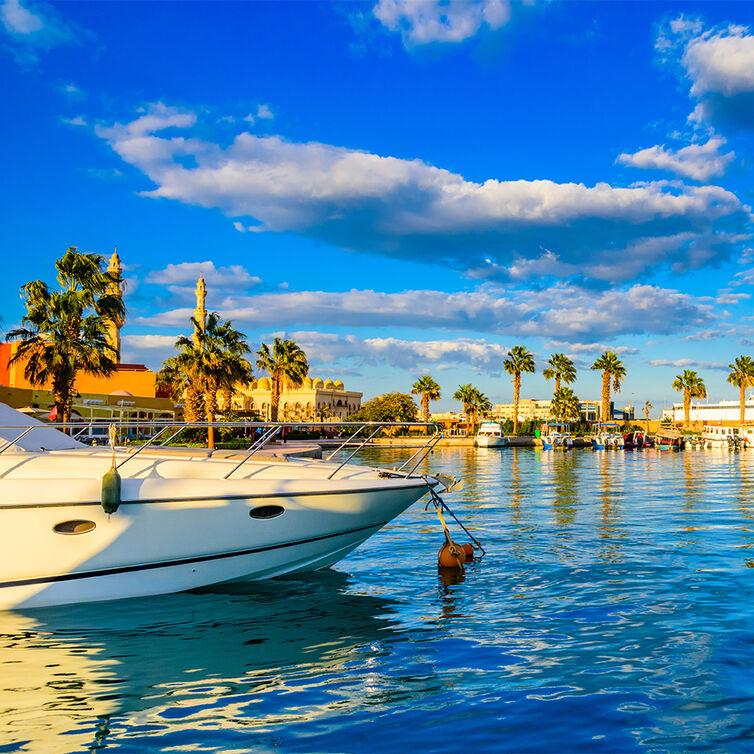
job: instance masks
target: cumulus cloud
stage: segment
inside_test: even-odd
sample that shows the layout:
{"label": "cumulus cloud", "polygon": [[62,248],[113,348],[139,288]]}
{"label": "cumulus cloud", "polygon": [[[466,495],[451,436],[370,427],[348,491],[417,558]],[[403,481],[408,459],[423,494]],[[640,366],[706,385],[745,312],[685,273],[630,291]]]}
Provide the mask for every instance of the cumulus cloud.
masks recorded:
{"label": "cumulus cloud", "polygon": [[481,339],[462,338],[458,339],[419,341],[394,338],[359,338],[354,335],[343,335],[306,331],[297,331],[285,335],[296,341],[306,352],[311,362],[317,364],[332,364],[344,360],[351,364],[368,365],[378,364],[412,370],[428,365],[449,368],[462,365],[475,371],[499,376],[503,371],[502,363],[509,351],[507,347]]}
{"label": "cumulus cloud", "polygon": [[67,21],[50,5],[39,3],[33,4],[19,0],[0,0],[0,23],[13,52],[18,60],[25,63],[36,62],[40,53],[60,45],[77,43],[81,31]]}
{"label": "cumulus cloud", "polygon": [[[158,104],[130,123],[95,129],[125,161],[137,167],[157,185],[143,196],[169,199],[220,210],[249,230],[299,233],[347,249],[445,265],[480,278],[504,281],[530,275],[577,276],[603,281],[626,281],[659,266],[670,265],[676,273],[727,258],[744,235],[750,212],[734,194],[718,186],[690,186],[664,181],[645,182],[626,187],[555,182],[548,180],[487,180],[479,184],[419,160],[406,160],[318,143],[291,143],[279,137],[239,133],[228,146],[174,133],[197,123],[195,113]],[[257,221],[247,226],[244,218]]]}
{"label": "cumulus cloud", "polygon": [[475,35],[484,26],[494,30],[501,28],[510,19],[511,11],[510,3],[506,0],[379,0],[373,9],[374,16],[389,30],[400,33],[406,48],[436,42],[457,43]]}
{"label": "cumulus cloud", "polygon": [[[246,326],[280,325],[288,328],[300,324],[359,327],[402,327],[557,338],[576,343],[591,343],[593,339],[645,333],[673,333],[710,324],[714,318],[712,306],[684,293],[647,285],[636,285],[624,291],[614,290],[598,293],[567,284],[560,284],[542,291],[489,289],[448,294],[440,291],[420,290],[392,293],[364,290],[337,292],[312,291],[265,293],[254,296],[230,296],[223,302],[222,315]],[[188,309],[179,308],[157,314],[149,320],[149,324],[183,326],[192,312]]]}
{"label": "cumulus cloud", "polygon": [[739,126],[745,128],[754,128],[754,37],[748,27],[731,24],[706,30],[699,20],[679,16],[664,27],[658,36],[656,47],[664,59],[674,59],[679,62],[686,78],[691,82],[690,96],[698,102],[691,116],[691,121]]}
{"label": "cumulus cloud", "polygon": [[226,267],[216,267],[212,261],[204,261],[202,262],[184,262],[176,264],[169,264],[164,269],[150,272],[146,277],[146,282],[167,286],[192,286],[196,284],[199,277],[203,276],[207,284],[222,289],[247,289],[256,287],[262,283],[261,278],[251,275],[242,265],[233,265]]}
{"label": "cumulus cloud", "polygon": [[638,353],[638,349],[624,346],[617,346],[598,342],[590,343],[573,343],[558,341],[550,341],[545,344],[546,348],[553,350],[566,350],[568,356],[573,356],[587,354],[600,354],[606,351],[610,351],[617,354],[628,355],[633,355]]}
{"label": "cumulus cloud", "polygon": [[729,365],[719,362],[711,362],[688,359],[679,359],[673,360],[658,359],[646,362],[651,366],[664,366],[682,369],[694,368],[699,369],[722,370],[727,370]]}
{"label": "cumulus cloud", "polygon": [[719,150],[727,142],[722,137],[712,137],[704,144],[693,144],[675,151],[659,145],[644,149],[631,154],[624,153],[618,156],[617,161],[630,166],[645,169],[667,170],[682,176],[699,181],[707,181],[710,177],[723,174],[728,164],[736,157],[733,151],[721,155]]}

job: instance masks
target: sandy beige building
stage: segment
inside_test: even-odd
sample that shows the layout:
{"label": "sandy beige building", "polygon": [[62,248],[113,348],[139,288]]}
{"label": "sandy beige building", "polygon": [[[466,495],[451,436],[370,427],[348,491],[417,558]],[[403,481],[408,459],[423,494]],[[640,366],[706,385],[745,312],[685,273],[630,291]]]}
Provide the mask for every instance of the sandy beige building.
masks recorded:
{"label": "sandy beige building", "polygon": [[[346,390],[342,381],[307,377],[300,388],[289,388],[282,391],[279,406],[279,419],[283,421],[317,421],[334,418],[343,420],[358,410],[361,405],[362,393]],[[247,387],[239,387],[234,398],[234,409],[246,412],[254,412],[267,421],[270,417],[271,390],[269,378],[263,377],[252,381]]]}

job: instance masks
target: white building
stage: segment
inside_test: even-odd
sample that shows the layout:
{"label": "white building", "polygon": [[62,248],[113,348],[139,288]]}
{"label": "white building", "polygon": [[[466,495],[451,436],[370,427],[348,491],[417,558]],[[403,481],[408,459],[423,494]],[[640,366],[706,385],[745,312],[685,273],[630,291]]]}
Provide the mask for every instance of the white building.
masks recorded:
{"label": "white building", "polygon": [[[725,400],[713,403],[702,402],[692,399],[689,415],[689,420],[693,422],[712,423],[721,422],[740,423],[740,402],[736,400]],[[674,404],[672,408],[662,410],[662,418],[668,417],[674,422],[681,422],[685,421],[683,402]],[[745,422],[754,422],[754,392],[745,399]]]}

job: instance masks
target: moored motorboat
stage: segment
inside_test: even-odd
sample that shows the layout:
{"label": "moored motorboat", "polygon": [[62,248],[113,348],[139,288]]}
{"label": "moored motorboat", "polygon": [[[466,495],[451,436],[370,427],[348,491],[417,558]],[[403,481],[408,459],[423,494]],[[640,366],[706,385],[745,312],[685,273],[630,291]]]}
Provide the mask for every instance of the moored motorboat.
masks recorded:
{"label": "moored motorboat", "polygon": [[[442,434],[438,432],[400,468],[387,470],[357,466],[340,462],[262,453],[263,446],[279,431],[280,425],[252,426],[261,435],[248,450],[234,453],[150,445],[118,449],[112,454],[121,480],[117,509],[109,514],[103,508],[103,477],[112,464],[110,449],[90,447],[21,415],[28,429],[5,427],[0,433],[8,442],[0,450],[0,515],[5,523],[0,529],[0,608],[31,607],[112,599],[175,592],[232,580],[253,580],[330,567],[425,494],[437,481],[415,471]],[[7,424],[9,410],[0,411]]]}
{"label": "moored motorboat", "polygon": [[497,422],[486,421],[481,424],[478,432],[475,438],[475,444],[479,447],[504,447],[508,445],[508,441],[503,432],[501,424]]}
{"label": "moored motorboat", "polygon": [[672,427],[660,427],[655,435],[654,444],[655,448],[659,449],[682,450],[685,448],[685,440],[684,436],[678,428]]}
{"label": "moored motorboat", "polygon": [[615,422],[601,422],[593,426],[597,431],[595,436],[591,439],[592,447],[597,450],[610,449],[622,449],[624,445],[624,438],[619,431],[620,425]]}
{"label": "moored motorboat", "polygon": [[573,440],[571,434],[567,431],[569,427],[568,423],[556,422],[550,422],[541,426],[541,436],[542,446],[544,450],[571,450],[573,446]]}
{"label": "moored motorboat", "polygon": [[716,447],[733,448],[746,446],[746,437],[739,434],[739,427],[716,425],[703,425],[701,436],[706,446],[711,447]]}
{"label": "moored motorboat", "polygon": [[623,446],[625,450],[634,449],[642,449],[650,446],[650,442],[646,434],[643,430],[635,430],[637,431],[628,432],[623,435]]}

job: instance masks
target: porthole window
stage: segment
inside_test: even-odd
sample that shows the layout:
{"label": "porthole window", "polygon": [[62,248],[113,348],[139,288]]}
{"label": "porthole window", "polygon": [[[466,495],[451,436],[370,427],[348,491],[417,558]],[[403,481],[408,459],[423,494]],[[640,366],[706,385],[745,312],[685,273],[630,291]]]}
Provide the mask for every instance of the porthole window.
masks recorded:
{"label": "porthole window", "polygon": [[284,507],[277,505],[266,505],[254,508],[249,511],[250,518],[259,519],[270,519],[282,515],[284,512]]}
{"label": "porthole window", "polygon": [[57,523],[53,528],[56,533],[68,535],[73,535],[84,534],[94,530],[97,526],[94,522],[86,520],[71,520]]}

